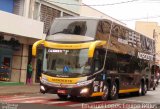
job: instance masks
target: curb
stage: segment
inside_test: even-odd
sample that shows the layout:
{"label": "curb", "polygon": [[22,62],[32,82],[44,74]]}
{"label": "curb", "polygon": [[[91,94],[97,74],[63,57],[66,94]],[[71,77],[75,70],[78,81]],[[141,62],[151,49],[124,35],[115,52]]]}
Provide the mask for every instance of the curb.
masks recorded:
{"label": "curb", "polygon": [[39,84],[34,84],[32,85],[22,85],[8,86],[0,86],[0,96],[7,95],[15,95],[30,94],[36,94],[40,93]]}

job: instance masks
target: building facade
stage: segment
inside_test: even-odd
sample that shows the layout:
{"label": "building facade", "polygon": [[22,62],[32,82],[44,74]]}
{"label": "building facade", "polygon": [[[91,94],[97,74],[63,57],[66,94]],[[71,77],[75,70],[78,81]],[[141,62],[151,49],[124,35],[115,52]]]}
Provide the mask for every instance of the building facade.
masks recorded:
{"label": "building facade", "polygon": [[33,69],[33,73],[32,76],[33,82],[39,82],[39,77],[41,72],[42,58],[42,50],[40,46],[39,48],[37,57],[32,57],[31,50],[32,50],[32,46],[34,42],[40,39],[44,39],[52,22],[56,17],[69,16],[85,16],[100,17],[107,18],[115,22],[125,25],[125,24],[107,15],[88,6],[81,6],[82,2],[82,0],[70,0],[68,3],[68,0],[0,0],[0,19],[1,17],[0,24],[0,76],[0,80],[6,81],[17,82],[21,82],[26,83],[27,73],[27,66],[29,62],[32,62]]}
{"label": "building facade", "polygon": [[31,55],[29,55],[29,45],[33,45],[31,44],[37,39],[41,39],[43,35],[43,23],[39,21],[36,21],[32,19],[28,19],[27,12],[28,10],[24,8],[28,5],[27,1],[23,0],[1,0],[0,3],[0,19],[1,17],[0,24],[0,72],[0,80],[6,81],[19,82],[25,82],[26,80],[26,72],[28,60],[31,59]]}
{"label": "building facade", "polygon": [[[26,83],[27,73],[27,66],[29,62],[32,62],[33,70],[32,79],[33,77],[33,82],[34,82],[38,81],[39,77],[38,72],[38,66],[42,57],[38,55],[38,59],[32,56],[31,52],[32,46],[34,42],[40,39],[44,39],[45,36],[54,18],[62,16],[79,16],[79,7],[74,7],[66,5],[59,3],[60,2],[67,2],[67,0],[14,0],[0,0],[0,19],[1,17],[0,24],[0,77],[0,81],[22,82]],[[81,0],[70,0],[70,3],[77,4],[81,3]],[[39,51],[41,52],[41,48]]]}
{"label": "building facade", "polygon": [[76,4],[74,5],[66,5],[62,3],[68,3],[68,1],[66,0],[37,0],[34,5],[34,7],[33,16],[32,14],[33,19],[38,20],[44,22],[44,33],[46,34],[54,18],[58,17],[67,16],[79,16],[80,14],[79,15],[81,0],[70,0],[69,4]]}
{"label": "building facade", "polygon": [[82,3],[82,5],[80,11],[80,16],[85,16],[92,17],[105,18],[117,23],[122,25],[125,26],[126,26],[126,24],[110,16],[105,14],[105,13],[99,11],[87,5]]}
{"label": "building facade", "polygon": [[160,65],[160,27],[157,22],[147,22],[137,21],[135,27],[135,29],[136,31],[141,33],[155,40],[155,51],[156,59],[156,63]]}

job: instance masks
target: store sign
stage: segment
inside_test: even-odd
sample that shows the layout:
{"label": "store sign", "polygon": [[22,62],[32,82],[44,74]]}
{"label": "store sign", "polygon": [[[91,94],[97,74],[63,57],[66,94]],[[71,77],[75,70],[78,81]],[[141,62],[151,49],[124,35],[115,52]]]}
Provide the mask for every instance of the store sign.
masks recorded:
{"label": "store sign", "polygon": [[152,60],[153,62],[153,55],[151,55],[144,53],[138,52],[138,58],[146,60]]}
{"label": "store sign", "polygon": [[0,47],[5,48],[9,48],[15,50],[20,50],[20,45],[21,45],[19,41],[14,38],[12,38],[9,40],[4,40],[3,37],[0,37]]}

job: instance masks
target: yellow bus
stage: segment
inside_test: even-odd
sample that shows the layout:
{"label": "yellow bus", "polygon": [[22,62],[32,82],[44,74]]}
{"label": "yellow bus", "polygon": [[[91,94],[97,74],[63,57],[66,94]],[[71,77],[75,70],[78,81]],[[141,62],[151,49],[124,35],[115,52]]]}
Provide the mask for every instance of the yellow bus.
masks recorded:
{"label": "yellow bus", "polygon": [[103,100],[112,99],[117,99],[119,94],[130,93],[134,93],[140,95],[145,95],[149,86],[149,80],[146,75],[146,70],[150,70],[152,65],[154,65],[154,60],[155,44],[154,40],[149,38],[126,27],[111,21],[107,19],[98,18],[82,17],[66,17],[62,18],[56,18],[51,26],[45,39],[35,42],[32,48],[32,52],[33,56],[36,56],[37,46],[41,44],[44,46],[43,53],[43,69],[40,81],[40,93],[49,93],[56,94],[62,99],[66,99],[69,97],[99,97]]}

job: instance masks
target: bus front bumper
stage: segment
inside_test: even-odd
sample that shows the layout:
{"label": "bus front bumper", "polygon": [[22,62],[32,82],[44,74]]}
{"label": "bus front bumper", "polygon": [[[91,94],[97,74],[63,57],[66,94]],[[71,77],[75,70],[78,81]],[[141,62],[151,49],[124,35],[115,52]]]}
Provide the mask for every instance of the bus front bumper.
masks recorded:
{"label": "bus front bumper", "polygon": [[57,84],[46,81],[41,81],[40,86],[40,92],[43,93],[59,94],[66,95],[75,96],[88,97],[92,94],[92,90],[91,89],[93,88],[91,88],[93,84],[92,83],[92,82],[85,85],[78,86],[74,86],[73,84],[73,86],[69,84]]}

